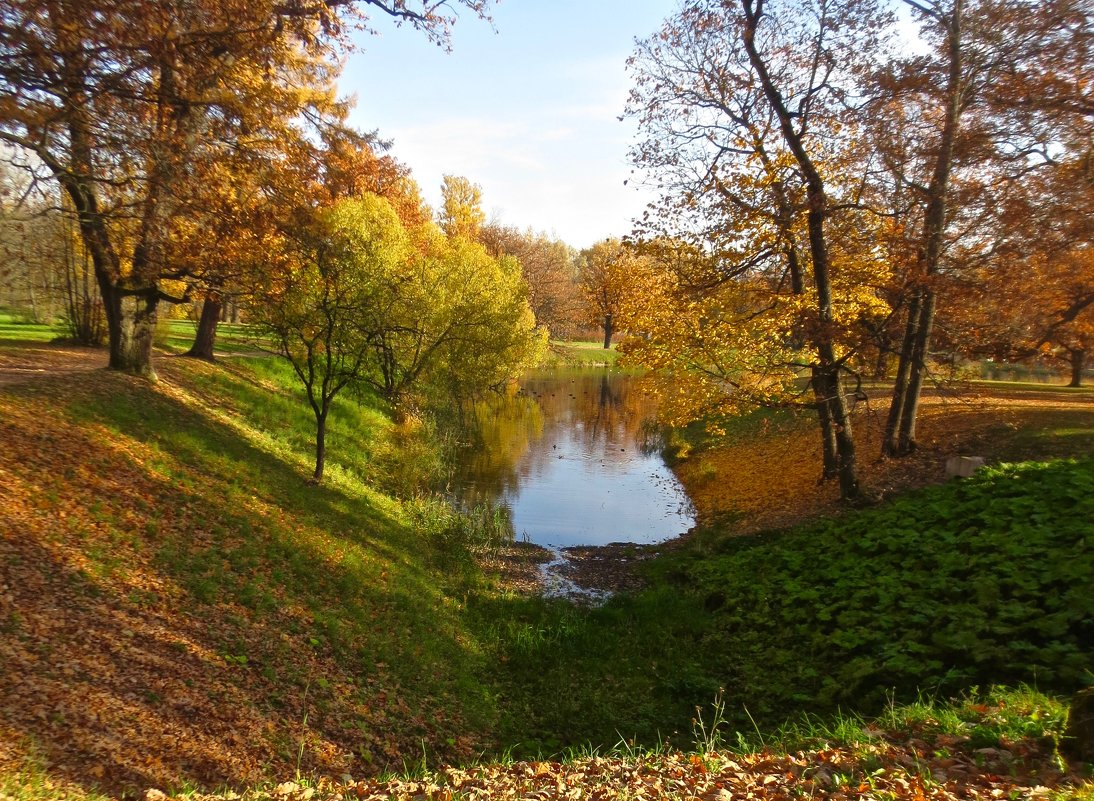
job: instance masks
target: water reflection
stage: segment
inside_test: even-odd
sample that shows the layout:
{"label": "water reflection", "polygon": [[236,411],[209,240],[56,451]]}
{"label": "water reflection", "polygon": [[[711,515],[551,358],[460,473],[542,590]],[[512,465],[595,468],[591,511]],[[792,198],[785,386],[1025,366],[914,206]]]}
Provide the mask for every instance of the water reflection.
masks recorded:
{"label": "water reflection", "polygon": [[658,454],[642,447],[642,424],[654,416],[654,401],[641,390],[634,375],[601,369],[579,371],[551,371],[528,376],[517,396],[491,400],[475,408],[479,443],[466,452],[449,488],[463,501],[490,500],[508,505],[516,535],[553,548],[621,542],[653,543],[685,532],[693,523],[689,500]]}

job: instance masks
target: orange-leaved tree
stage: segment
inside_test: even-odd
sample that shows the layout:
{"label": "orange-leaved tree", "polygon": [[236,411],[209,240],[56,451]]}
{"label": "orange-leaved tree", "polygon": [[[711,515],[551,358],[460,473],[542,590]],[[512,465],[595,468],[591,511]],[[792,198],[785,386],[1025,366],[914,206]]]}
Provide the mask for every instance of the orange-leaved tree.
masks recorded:
{"label": "orange-leaved tree", "polygon": [[588,322],[601,328],[603,332],[603,349],[610,349],[615,331],[620,325],[624,310],[633,306],[644,291],[642,278],[648,270],[646,258],[617,238],[607,238],[580,252],[578,259],[578,277],[586,317]]}
{"label": "orange-leaved tree", "polygon": [[[825,445],[825,476],[838,475],[841,495],[849,500],[859,494],[855,447],[844,377],[855,354],[853,329],[863,314],[875,315],[877,280],[859,274],[882,268],[867,237],[837,241],[839,232],[868,230],[870,222],[846,217],[861,216],[855,194],[860,181],[859,123],[854,113],[854,76],[873,63],[882,15],[876,4],[866,1],[786,3],[775,0],[689,3],[665,23],[658,35],[640,43],[631,64],[636,79],[628,112],[638,119],[643,138],[633,151],[635,163],[655,176],[664,195],[643,221],[645,237],[685,241],[694,257],[685,261],[675,293],[678,327],[694,346],[682,350],[679,343],[663,350],[682,354],[677,365],[705,384],[710,400],[724,396],[729,407],[744,406],[789,390],[799,369],[807,374]],[[661,315],[668,334],[673,320]]]}
{"label": "orange-leaved tree", "polygon": [[528,286],[529,300],[538,323],[548,329],[553,337],[565,337],[571,333],[579,322],[580,308],[577,269],[577,253],[563,241],[530,229],[522,230],[495,221],[481,227],[478,239],[494,257],[506,255],[516,259],[520,264],[523,277]]}

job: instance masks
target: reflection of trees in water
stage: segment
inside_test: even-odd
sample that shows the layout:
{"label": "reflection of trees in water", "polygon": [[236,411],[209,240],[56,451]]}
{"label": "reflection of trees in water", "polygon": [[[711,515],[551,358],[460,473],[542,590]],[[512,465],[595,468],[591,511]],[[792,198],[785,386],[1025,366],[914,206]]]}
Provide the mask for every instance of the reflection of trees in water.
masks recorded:
{"label": "reflection of trees in water", "polygon": [[582,371],[560,371],[555,375],[536,376],[525,381],[523,392],[535,398],[543,408],[548,434],[560,427],[581,436],[587,446],[595,446],[599,441],[607,445],[617,445],[635,441],[642,420],[654,416],[655,408],[652,400],[637,387],[637,376],[600,369]]}
{"label": "reflection of trees in water", "polygon": [[[523,475],[543,470],[547,461],[581,451],[599,458],[607,469],[637,442],[642,442],[644,423],[655,415],[653,400],[642,391],[636,376],[599,369],[579,371],[558,371],[527,377],[518,395],[491,399],[475,406],[473,437],[475,443],[458,465],[453,482],[467,501],[501,497],[516,490]],[[475,487],[474,493],[463,492],[464,487]]]}
{"label": "reflection of trees in water", "polygon": [[515,491],[519,483],[518,465],[533,443],[541,439],[544,431],[544,417],[542,409],[532,398],[519,394],[494,397],[476,403],[470,418],[467,433],[472,443],[457,461],[452,481],[465,502],[497,499],[511,491]]}

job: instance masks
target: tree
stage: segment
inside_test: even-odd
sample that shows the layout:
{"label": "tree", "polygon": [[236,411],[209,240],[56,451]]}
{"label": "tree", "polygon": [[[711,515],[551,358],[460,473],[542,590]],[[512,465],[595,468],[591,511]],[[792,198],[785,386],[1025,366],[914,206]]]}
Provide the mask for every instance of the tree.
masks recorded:
{"label": "tree", "polygon": [[255,311],[259,324],[272,336],[302,382],[316,421],[316,455],[313,481],[319,483],[324,475],[327,420],[333,399],[348,385],[369,371],[388,279],[406,259],[410,250],[410,240],[390,204],[376,195],[367,195],[358,200],[346,200],[314,212],[301,214],[293,227],[283,234],[280,256],[263,290],[257,292]]}
{"label": "tree", "polygon": [[989,226],[1008,184],[1024,182],[1030,172],[1052,164],[1063,132],[1090,113],[1091,103],[1082,76],[1089,66],[1090,16],[1070,0],[1058,0],[1033,6],[1023,2],[978,2],[974,0],[903,0],[920,22],[931,53],[892,61],[876,78],[885,90],[872,112],[879,131],[878,148],[888,167],[900,202],[888,211],[902,220],[909,246],[896,302],[904,309],[905,321],[895,382],[883,443],[883,454],[899,457],[915,450],[918,402],[927,373],[935,317],[948,280],[978,260],[985,249],[982,233]]}
{"label": "tree", "polygon": [[376,338],[376,360],[381,380],[373,383],[392,402],[405,402],[413,384],[427,391],[444,393],[446,400],[464,401],[490,389],[499,389],[518,378],[523,371],[538,362],[546,341],[546,329],[539,327],[528,301],[528,291],[517,260],[507,257],[492,258],[482,246],[460,237],[447,238],[427,230],[423,237],[427,246],[408,264],[389,302],[381,335]]}
{"label": "tree", "polygon": [[[108,322],[111,368],[152,375],[151,345],[158,304],[175,299],[164,282],[186,276],[172,261],[169,230],[179,211],[196,154],[220,147],[250,147],[263,141],[268,124],[321,118],[331,107],[327,87],[334,73],[330,48],[353,4],[338,2],[304,3],[261,0],[239,4],[208,0],[182,0],[169,8],[153,3],[116,0],[15,0],[0,9],[0,139],[32,154],[36,167],[57,181],[71,200],[84,244],[92,259]],[[361,0],[361,6],[380,10],[443,41],[453,18],[444,10],[460,5],[484,15],[486,0],[408,3]]]}
{"label": "tree", "polygon": [[942,317],[952,350],[973,357],[989,356],[999,361],[1062,360],[1069,366],[1071,386],[1081,386],[1087,356],[1094,348],[1094,180],[1088,151],[1070,149],[1057,156],[1053,164],[1039,168],[998,198],[997,233],[986,255],[954,290],[951,304]]}
{"label": "tree", "polygon": [[609,349],[623,310],[633,289],[639,285],[639,273],[643,266],[640,262],[642,258],[617,239],[608,238],[581,252],[579,259],[579,278],[586,314],[590,322],[603,330],[603,349]]}
{"label": "tree", "polygon": [[201,314],[190,356],[211,360],[224,297],[245,297],[248,285],[261,284],[264,266],[254,257],[269,250],[280,226],[306,208],[317,208],[372,192],[391,201],[404,224],[419,225],[427,216],[416,190],[411,190],[407,169],[391,158],[377,154],[380,145],[372,135],[361,134],[342,125],[327,124],[312,140],[290,136],[267,141],[263,153],[233,151],[224,157],[200,161],[194,168],[202,170],[202,180],[194,182],[196,190],[177,221],[174,238],[174,262],[183,265],[191,283],[204,294]]}
{"label": "tree", "polygon": [[301,381],[316,419],[316,464],[313,481],[322,480],[328,415],[334,398],[349,385],[370,385],[399,413],[414,404],[413,390],[433,390],[461,399],[508,382],[537,360],[545,338],[535,325],[517,263],[511,259],[490,257],[482,246],[459,237],[449,239],[429,220],[412,229],[404,225],[389,200],[368,192],[357,199],[344,199],[299,216],[290,224],[282,226],[274,267],[252,294],[252,313],[277,343]]}
{"label": "tree", "polygon": [[507,256],[514,258],[520,263],[521,272],[528,287],[529,301],[538,324],[546,327],[553,337],[563,337],[571,333],[579,318],[579,299],[576,254],[567,244],[544,233],[538,233],[529,229],[522,231],[493,221],[480,230],[478,239],[494,257]]}
{"label": "tree", "polygon": [[[855,73],[870,63],[882,17],[871,2],[818,2],[792,5],[761,1],[692,3],[667,22],[658,36],[641,43],[631,63],[637,79],[630,106],[646,137],[633,153],[638,166],[652,170],[666,193],[662,206],[647,216],[645,228],[661,239],[684,240],[695,257],[686,261],[676,291],[681,312],[695,312],[679,322],[697,344],[686,352],[698,355],[690,371],[709,377],[708,387],[741,401],[788,389],[794,369],[808,368],[826,452],[826,471],[837,473],[842,497],[852,500],[859,492],[849,401],[841,379],[853,354],[849,332],[864,313],[877,307],[876,282],[859,271],[880,266],[875,249],[862,236],[835,243],[837,232],[869,229],[866,221],[843,219],[856,213],[856,129],[853,109]],[[764,347],[742,347],[736,331],[753,330],[753,340]],[[742,380],[745,373],[762,369],[763,380]]]}
{"label": "tree", "polygon": [[486,219],[485,213],[481,208],[482,198],[481,187],[463,176],[444,175],[442,186],[442,208],[439,221],[447,236],[455,238],[463,238],[469,241],[478,240],[481,229]]}
{"label": "tree", "polygon": [[[919,400],[927,366],[926,362],[934,321],[937,299],[934,283],[942,257],[951,171],[961,118],[967,106],[967,78],[964,63],[966,46],[964,0],[955,0],[950,4],[906,0],[907,4],[938,29],[941,37],[943,79],[927,83],[924,90],[935,97],[935,111],[939,119],[937,139],[928,156],[929,178],[926,184],[913,184],[918,190],[923,202],[922,234],[919,239],[910,285],[910,295],[906,315],[906,323],[892,398],[883,441],[883,454],[894,456],[910,453],[915,447],[915,426]],[[918,72],[925,69],[921,59],[912,68]]]}

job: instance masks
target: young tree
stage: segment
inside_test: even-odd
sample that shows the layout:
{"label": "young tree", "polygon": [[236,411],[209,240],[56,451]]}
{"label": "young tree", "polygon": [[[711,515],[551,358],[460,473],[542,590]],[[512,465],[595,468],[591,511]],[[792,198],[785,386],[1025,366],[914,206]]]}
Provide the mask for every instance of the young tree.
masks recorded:
{"label": "young tree", "polygon": [[372,344],[374,369],[364,377],[386,398],[399,407],[409,402],[412,388],[438,390],[459,401],[510,382],[539,359],[547,331],[537,327],[518,262],[508,257],[492,258],[483,247],[462,237],[445,237],[428,223],[425,230],[414,233],[421,246],[383,293]]}
{"label": "young tree", "polygon": [[412,391],[433,388],[460,399],[507,382],[537,360],[545,336],[536,328],[516,261],[491,258],[482,246],[460,237],[449,239],[430,221],[408,230],[388,200],[368,192],[357,199],[345,199],[297,217],[292,225],[283,226],[274,266],[263,275],[264,280],[252,293],[252,313],[278,344],[303,384],[316,420],[316,465],[313,481],[321,481],[325,457],[326,425],[332,401],[346,385],[370,385],[398,411],[413,404]]}
{"label": "young tree", "polygon": [[281,254],[262,289],[256,292],[255,314],[260,325],[272,336],[302,382],[316,421],[316,455],[313,481],[319,483],[324,475],[327,421],[332,401],[348,384],[361,378],[373,366],[370,360],[390,279],[405,261],[410,251],[410,241],[391,205],[376,195],[367,195],[358,200],[344,200],[334,206],[300,214],[295,224],[283,233]]}

